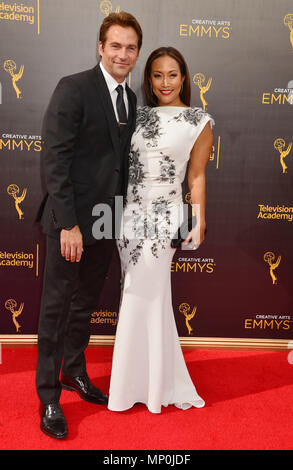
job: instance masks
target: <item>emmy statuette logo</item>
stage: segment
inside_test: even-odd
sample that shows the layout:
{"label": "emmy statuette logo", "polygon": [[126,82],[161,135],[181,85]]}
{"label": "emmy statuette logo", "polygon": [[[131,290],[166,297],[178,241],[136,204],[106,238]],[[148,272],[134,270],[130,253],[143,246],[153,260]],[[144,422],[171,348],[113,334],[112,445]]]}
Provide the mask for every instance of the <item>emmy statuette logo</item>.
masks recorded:
{"label": "emmy statuette logo", "polygon": [[193,83],[199,87],[200,91],[200,97],[202,104],[203,110],[206,111],[208,103],[207,102],[204,96],[206,93],[210,88],[212,82],[212,78],[209,78],[206,84],[204,84],[205,80],[206,80],[205,75],[201,73],[198,73],[194,75],[193,79]]}
{"label": "emmy statuette logo", "polygon": [[185,315],[185,322],[188,332],[188,333],[190,336],[193,330],[189,322],[192,320],[196,313],[197,307],[194,307],[192,311],[190,313],[191,308],[189,304],[187,303],[181,303],[179,306],[179,312]]}
{"label": "emmy statuette logo", "polygon": [[12,184],[8,186],[7,191],[8,194],[13,197],[15,206],[15,208],[18,214],[19,220],[22,220],[23,218],[24,213],[23,212],[19,206],[23,201],[25,199],[27,191],[27,188],[24,188],[22,193],[19,197],[18,195],[20,192],[20,191],[19,187],[15,184]]}
{"label": "emmy statuette logo", "polygon": [[[108,16],[113,10],[113,6],[111,1],[109,0],[102,0],[100,4],[100,9],[102,13],[106,16]],[[120,11],[120,6],[118,6],[115,11],[115,13],[119,13]]]}
{"label": "emmy statuette logo", "polygon": [[292,53],[293,51],[293,13],[289,14],[286,14],[284,18],[284,25],[288,27],[290,31],[290,40],[292,48]]}
{"label": "emmy statuette logo", "polygon": [[[113,12],[113,5],[111,1],[109,0],[101,0],[100,5],[100,10],[105,16],[106,17],[111,13]],[[128,85],[131,89],[131,72],[129,72],[128,79]],[[115,13],[119,13],[120,11],[120,6],[117,6],[115,10]]]}
{"label": "emmy statuette logo", "polygon": [[278,257],[277,261],[275,261],[275,254],[271,252],[266,252],[264,256],[264,261],[269,264],[270,275],[272,279],[272,281],[274,285],[277,284],[277,278],[275,274],[274,273],[275,269],[279,266],[281,260],[281,256]]}
{"label": "emmy statuette logo", "polygon": [[21,314],[23,310],[24,304],[25,303],[21,303],[20,307],[17,310],[17,304],[16,300],[12,299],[8,299],[5,303],[5,308],[12,313],[12,320],[15,326],[16,330],[16,332],[19,332],[19,330],[21,327],[22,326],[18,323],[17,319]]}
{"label": "emmy statuette logo", "polygon": [[292,142],[289,143],[287,148],[285,151],[285,148],[286,144],[284,139],[282,138],[277,138],[274,142],[274,148],[279,152],[280,156],[280,162],[283,172],[282,170],[283,175],[285,173],[287,173],[287,168],[288,168],[284,161],[284,160],[289,154],[291,150],[292,146]]}
{"label": "emmy statuette logo", "polygon": [[185,201],[186,203],[191,205],[192,206],[191,196],[191,192],[187,192],[189,193],[186,193],[185,197]]}
{"label": "emmy statuette logo", "polygon": [[16,63],[13,60],[9,59],[4,62],[4,63],[3,67],[6,72],[10,74],[12,80],[12,84],[14,89],[16,93],[17,99],[21,99],[21,91],[17,85],[17,82],[21,79],[23,75],[24,67],[25,66],[21,65],[19,71],[17,72],[16,73],[17,67]]}

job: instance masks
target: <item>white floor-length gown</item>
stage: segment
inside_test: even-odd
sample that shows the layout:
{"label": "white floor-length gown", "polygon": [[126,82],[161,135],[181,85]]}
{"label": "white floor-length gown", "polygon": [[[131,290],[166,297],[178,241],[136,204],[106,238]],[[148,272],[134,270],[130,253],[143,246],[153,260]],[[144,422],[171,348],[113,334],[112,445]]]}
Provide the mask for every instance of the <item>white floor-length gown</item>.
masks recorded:
{"label": "white floor-length gown", "polygon": [[178,226],[182,212],[182,194],[181,185],[184,178],[191,150],[196,140],[207,123],[213,124],[212,118],[200,108],[192,108],[165,106],[156,108],[144,107],[138,108],[136,130],[132,138],[130,154],[129,184],[126,205],[121,229],[123,233],[117,243],[121,259],[123,279],[123,288],[113,356],[108,408],[114,411],[122,411],[130,408],[136,403],[144,403],[152,413],[161,413],[161,406],[172,404],[183,409],[193,407],[202,408],[205,404],[204,400],[199,396],[187,370],[179,341],[172,305],[171,278],[170,268],[174,250],[170,244],[170,238]]}

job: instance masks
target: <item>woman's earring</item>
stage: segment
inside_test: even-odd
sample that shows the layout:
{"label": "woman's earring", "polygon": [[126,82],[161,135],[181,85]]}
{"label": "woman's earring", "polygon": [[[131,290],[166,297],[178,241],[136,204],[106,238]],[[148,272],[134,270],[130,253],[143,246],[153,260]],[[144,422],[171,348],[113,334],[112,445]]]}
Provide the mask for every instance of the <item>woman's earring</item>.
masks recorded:
{"label": "woman's earring", "polygon": [[154,94],[153,91],[152,85],[150,82],[150,88],[152,96]]}
{"label": "woman's earring", "polygon": [[180,93],[180,96],[183,92],[183,84],[182,82]]}

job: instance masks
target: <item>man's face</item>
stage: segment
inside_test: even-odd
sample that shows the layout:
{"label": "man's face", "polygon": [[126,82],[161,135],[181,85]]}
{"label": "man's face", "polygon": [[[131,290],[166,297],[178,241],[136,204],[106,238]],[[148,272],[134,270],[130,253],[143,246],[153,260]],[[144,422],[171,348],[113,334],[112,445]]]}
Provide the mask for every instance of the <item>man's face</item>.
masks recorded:
{"label": "man's face", "polygon": [[132,27],[122,27],[118,25],[113,25],[108,29],[105,44],[99,43],[99,53],[101,57],[101,62],[109,74],[119,83],[123,82],[127,75],[134,67],[139,55],[138,44],[138,35]]}

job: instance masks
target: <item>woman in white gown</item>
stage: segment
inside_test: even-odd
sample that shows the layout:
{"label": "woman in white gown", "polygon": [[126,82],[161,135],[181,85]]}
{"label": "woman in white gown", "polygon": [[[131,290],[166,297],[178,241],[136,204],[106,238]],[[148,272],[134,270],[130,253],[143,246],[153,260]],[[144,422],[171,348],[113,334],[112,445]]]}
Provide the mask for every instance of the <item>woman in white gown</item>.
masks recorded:
{"label": "woman in white gown", "polygon": [[172,305],[171,278],[170,266],[175,251],[169,243],[179,223],[178,214],[181,215],[183,206],[181,185],[189,162],[188,179],[192,203],[199,205],[200,240],[196,239],[197,229],[192,229],[185,241],[195,245],[203,241],[205,228],[205,170],[213,142],[211,127],[212,118],[200,108],[190,108],[190,82],[188,70],[184,58],[175,48],[158,48],[151,54],[146,64],[144,85],[148,106],[138,108],[136,130],[132,139],[130,154],[129,184],[122,226],[123,233],[117,243],[121,259],[123,286],[113,357],[108,408],[114,411],[122,411],[130,408],[136,403],[144,403],[151,413],[160,413],[162,406],[174,405],[183,409],[193,407],[202,408],[205,404],[204,400],[199,396],[187,370],[178,337]]}

